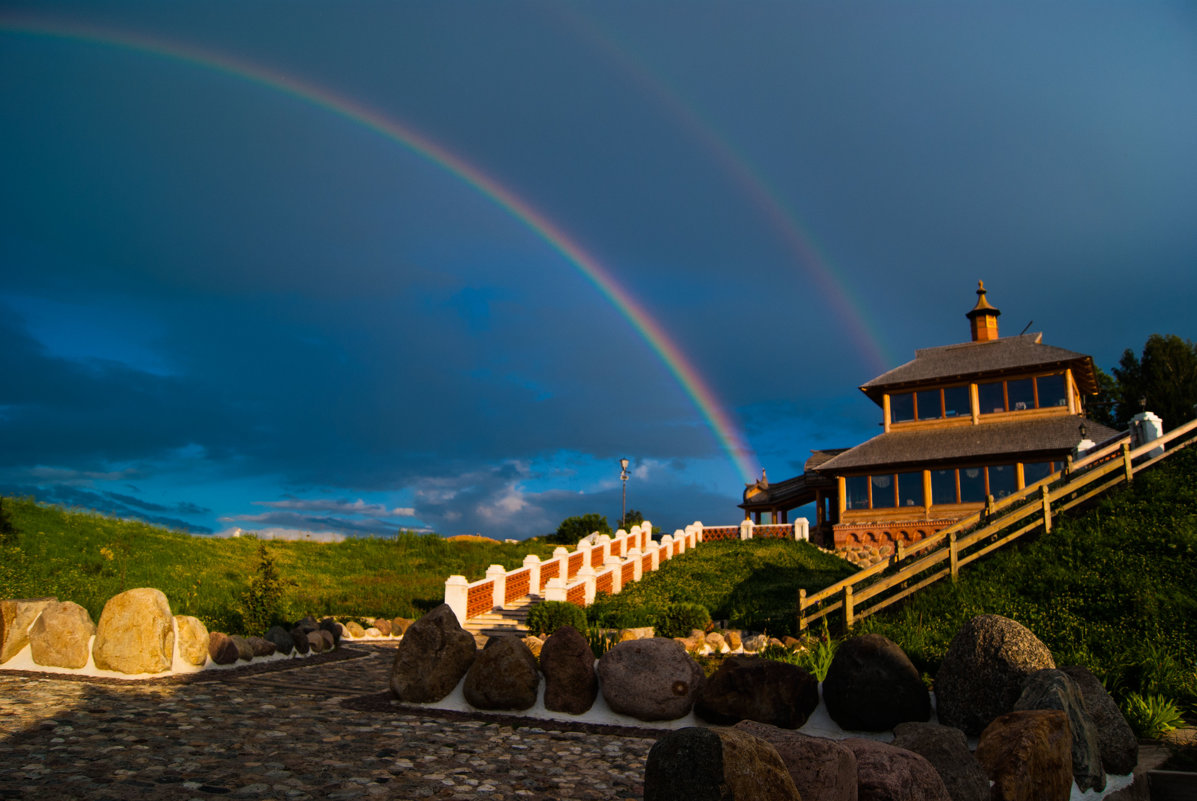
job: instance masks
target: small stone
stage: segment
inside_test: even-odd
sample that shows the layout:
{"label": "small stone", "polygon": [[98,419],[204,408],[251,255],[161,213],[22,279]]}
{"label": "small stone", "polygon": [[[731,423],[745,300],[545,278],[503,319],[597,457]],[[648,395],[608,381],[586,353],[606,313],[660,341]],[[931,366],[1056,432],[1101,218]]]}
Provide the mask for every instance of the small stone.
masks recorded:
{"label": "small stone", "polygon": [[365,636],[365,629],[357,621],[350,621],[343,625],[349,637],[356,639],[361,638]]}
{"label": "small stone", "polygon": [[273,642],[263,637],[255,637],[251,636],[246,639],[250,647],[252,656],[254,658],[272,655],[276,652],[276,648]]}
{"label": "small stone", "polygon": [[390,619],[380,618],[375,618],[372,623],[372,627],[379,631],[379,636],[389,637],[391,635],[392,627],[392,623]]}
{"label": "small stone", "polygon": [[202,666],[206,664],[209,652],[210,638],[207,628],[197,617],[185,615],[176,615],[174,619],[177,632],[176,646],[180,655],[184,661],[193,666]]}
{"label": "small stone", "polygon": [[209,655],[214,663],[220,665],[234,664],[239,658],[239,652],[229,635],[219,632],[209,632]]}

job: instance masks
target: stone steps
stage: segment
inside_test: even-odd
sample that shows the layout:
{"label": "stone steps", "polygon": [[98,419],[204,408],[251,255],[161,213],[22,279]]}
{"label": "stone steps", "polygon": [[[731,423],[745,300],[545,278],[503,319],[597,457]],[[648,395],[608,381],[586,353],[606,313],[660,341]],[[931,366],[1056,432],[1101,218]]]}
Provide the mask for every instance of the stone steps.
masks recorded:
{"label": "stone steps", "polygon": [[508,606],[496,609],[469,619],[463,625],[464,629],[475,635],[495,636],[510,635],[526,636],[529,632],[526,624],[529,608],[543,599],[537,596],[531,596],[520,600]]}

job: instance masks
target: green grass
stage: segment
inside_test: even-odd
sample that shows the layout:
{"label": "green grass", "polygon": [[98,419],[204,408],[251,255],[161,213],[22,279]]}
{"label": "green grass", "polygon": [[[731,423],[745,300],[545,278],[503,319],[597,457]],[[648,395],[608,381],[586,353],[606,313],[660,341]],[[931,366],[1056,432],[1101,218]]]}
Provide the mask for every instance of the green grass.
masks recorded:
{"label": "green grass", "polygon": [[957,585],[944,581],[914,596],[896,611],[883,613],[860,622],[854,633],[878,632],[898,642],[921,670],[934,673],[955,631],[972,616],[985,613],[999,614],[1018,621],[1035,633],[1052,651],[1058,664],[1082,664],[1094,672],[1117,697],[1125,699],[1131,692],[1158,694],[1190,704],[1197,700],[1197,482],[1197,448],[1189,448],[1137,477],[1131,486],[1106,496],[1085,514],[1057,518],[1053,531],[1022,545],[1010,547],[961,571]]}
{"label": "green grass", "polygon": [[588,611],[588,618],[598,626],[616,628],[653,625],[666,614],[667,606],[678,603],[696,603],[705,606],[715,620],[728,620],[731,626],[776,634],[792,633],[796,626],[797,588],[819,589],[851,574],[855,569],[843,560],[825,553],[808,544],[785,540],[763,540],[707,542],[671,560],[657,572],[646,576],[617,595],[601,596]]}
{"label": "green grass", "polygon": [[[243,598],[258,561],[259,540],[249,537],[225,539],[193,536],[140,523],[38,504],[28,499],[4,498],[2,507],[16,532],[0,539],[0,599],[51,596],[82,604],[97,621],[107,599],[130,587],[154,587],[166,593],[174,613],[196,615],[211,629],[234,633],[259,633],[243,631]],[[265,544],[285,585],[282,610],[290,620],[307,615],[354,615],[416,617],[442,602],[444,580],[451,574],[465,575],[470,581],[482,578],[491,563],[516,568],[528,553],[549,557],[554,546],[536,542],[512,545],[446,540],[438,536],[401,532],[391,538],[356,538],[333,544],[273,541]]]}

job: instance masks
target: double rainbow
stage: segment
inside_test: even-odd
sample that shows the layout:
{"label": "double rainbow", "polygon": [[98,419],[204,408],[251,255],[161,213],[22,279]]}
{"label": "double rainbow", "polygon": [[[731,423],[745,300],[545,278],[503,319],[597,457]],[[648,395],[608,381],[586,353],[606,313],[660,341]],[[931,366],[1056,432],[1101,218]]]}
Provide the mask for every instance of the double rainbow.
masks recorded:
{"label": "double rainbow", "polygon": [[528,228],[575,267],[631,324],[659,357],[700,412],[719,443],[745,480],[756,474],[756,457],[731,414],[726,410],[704,378],[651,314],[592,256],[559,225],[471,163],[402,122],[310,82],[226,54],[156,37],[152,38],[127,31],[9,13],[0,15],[0,31],[115,47],[213,70],[287,95],[362,126],[426,159],[486,196]]}

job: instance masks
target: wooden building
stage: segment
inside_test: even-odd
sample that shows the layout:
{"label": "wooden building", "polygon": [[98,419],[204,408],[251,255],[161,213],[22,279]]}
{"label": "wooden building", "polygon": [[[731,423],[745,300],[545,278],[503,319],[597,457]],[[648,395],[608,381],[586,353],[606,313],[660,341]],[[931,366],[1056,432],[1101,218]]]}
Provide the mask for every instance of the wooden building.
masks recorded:
{"label": "wooden building", "polygon": [[741,508],[759,522],[785,522],[790,510],[812,503],[818,504],[812,540],[843,551],[870,545],[887,554],[895,542],[914,543],[984,506],[988,498],[1000,499],[1057,471],[1083,440],[1101,442],[1119,433],[1083,417],[1085,399],[1098,391],[1092,357],[1044,344],[1040,333],[999,338],[997,319],[1001,312],[989,303],[982,283],[976,305],[967,315],[972,335],[970,342],[917,350],[914,359],[867,382],[860,389],[881,408],[883,433],[851,449],[814,452],[801,475],[770,486],[765,477],[746,488]]}

